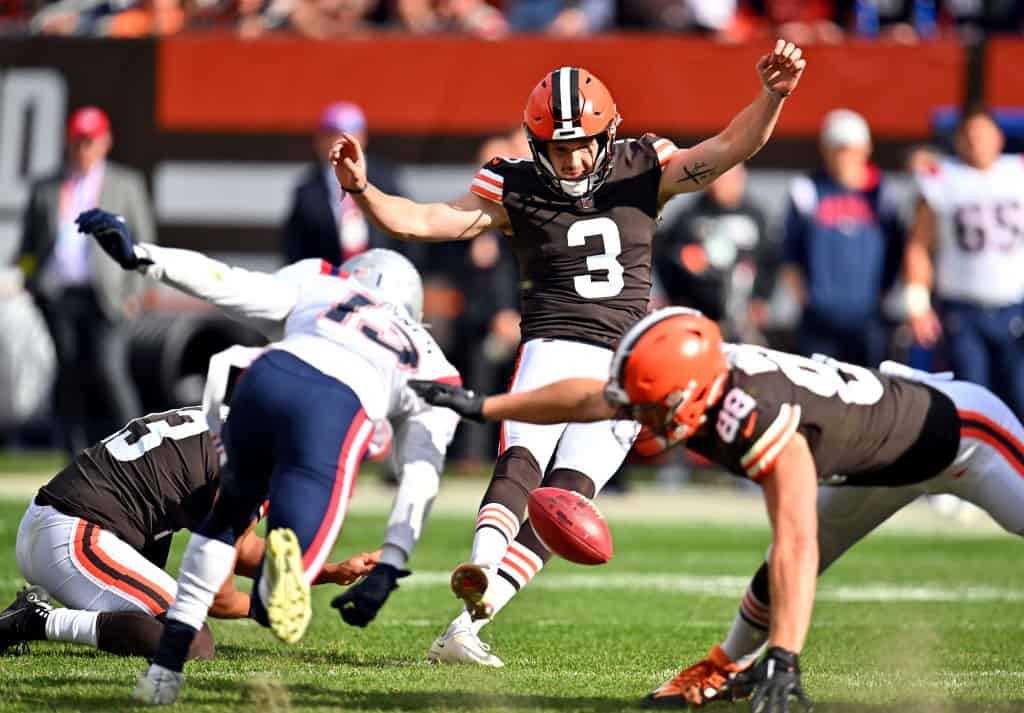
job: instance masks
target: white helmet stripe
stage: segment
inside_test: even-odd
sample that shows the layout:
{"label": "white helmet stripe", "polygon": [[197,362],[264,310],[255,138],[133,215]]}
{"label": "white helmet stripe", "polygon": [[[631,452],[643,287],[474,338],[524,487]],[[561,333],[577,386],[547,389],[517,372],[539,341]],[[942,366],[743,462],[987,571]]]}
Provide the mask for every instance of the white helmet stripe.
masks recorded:
{"label": "white helmet stripe", "polygon": [[558,118],[564,122],[571,122],[562,128],[568,128],[571,126],[572,114],[572,96],[571,67],[563,67],[557,70],[559,77],[558,85],[560,94],[558,99],[562,115]]}

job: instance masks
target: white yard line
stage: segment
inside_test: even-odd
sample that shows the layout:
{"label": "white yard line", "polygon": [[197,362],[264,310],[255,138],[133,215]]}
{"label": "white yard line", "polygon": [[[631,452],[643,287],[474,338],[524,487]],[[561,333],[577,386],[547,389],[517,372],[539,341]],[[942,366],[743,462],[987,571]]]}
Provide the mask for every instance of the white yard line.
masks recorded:
{"label": "white yard line", "polygon": [[[643,522],[653,526],[710,524],[760,528],[769,527],[760,490],[725,486],[692,485],[669,491],[649,483],[636,485],[627,495],[599,495],[596,502],[613,530],[616,524]],[[891,534],[902,532],[940,533],[944,536],[990,535],[1002,532],[987,515],[976,510],[970,512],[971,518],[964,522],[940,514],[925,501],[920,500],[905,508],[879,529]],[[445,476],[432,511],[438,515],[466,518],[467,540],[471,537],[478,507],[487,485],[486,479]],[[368,479],[356,484],[349,509],[349,513],[378,515],[389,512],[395,490],[375,480]],[[44,477],[12,474],[0,474],[0,499],[27,501],[48,478]]]}
{"label": "white yard line", "polygon": [[[736,599],[742,596],[749,581],[749,577],[608,573],[596,570],[587,573],[555,574],[544,573],[530,583],[530,588],[556,591],[617,590],[634,592],[655,591],[719,598]],[[944,584],[927,584],[899,585],[875,584],[832,586],[824,585],[819,588],[816,597],[817,601],[848,602],[964,602],[979,603],[1024,601],[1024,592],[1010,588],[990,586],[973,586],[951,587]],[[448,585],[451,574],[446,571],[418,571],[402,582],[402,586],[429,588]]]}

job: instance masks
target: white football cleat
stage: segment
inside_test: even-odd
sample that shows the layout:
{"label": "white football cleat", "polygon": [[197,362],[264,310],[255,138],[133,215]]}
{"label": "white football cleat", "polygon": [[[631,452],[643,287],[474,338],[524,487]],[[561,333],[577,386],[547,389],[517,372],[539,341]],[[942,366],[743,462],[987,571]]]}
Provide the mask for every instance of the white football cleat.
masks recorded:
{"label": "white football cleat", "polygon": [[136,687],[131,695],[134,700],[145,704],[158,705],[167,705],[175,703],[184,682],[184,674],[180,672],[175,672],[152,663],[146,673],[139,675]]}
{"label": "white football cleat", "polygon": [[484,642],[467,627],[459,627],[452,630],[448,630],[436,639],[431,646],[428,655],[428,662],[439,664],[465,664],[499,668],[504,666],[503,661],[490,652],[490,646]]}
{"label": "white football cleat", "polygon": [[286,528],[277,528],[270,532],[266,539],[263,575],[266,587],[262,594],[271,629],[278,638],[286,643],[295,644],[301,639],[311,619],[311,602],[309,585],[305,582],[301,548],[293,530]]}

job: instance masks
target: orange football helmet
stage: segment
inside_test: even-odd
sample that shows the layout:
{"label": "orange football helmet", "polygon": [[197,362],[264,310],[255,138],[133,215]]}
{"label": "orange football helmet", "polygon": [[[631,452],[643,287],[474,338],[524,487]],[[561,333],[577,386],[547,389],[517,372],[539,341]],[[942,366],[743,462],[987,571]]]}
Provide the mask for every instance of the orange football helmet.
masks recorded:
{"label": "orange football helmet", "polygon": [[[562,67],[546,74],[529,95],[524,113],[524,127],[536,168],[543,181],[557,192],[573,198],[578,198],[592,193],[607,179],[613,165],[614,144],[617,127],[621,120],[610,92],[600,80],[585,69],[574,67]],[[590,173],[578,179],[563,179],[558,176],[548,156],[546,147],[549,142],[581,139],[597,138],[598,150],[594,157],[594,166]]]}
{"label": "orange football helmet", "polygon": [[697,311],[683,308],[670,308],[653,312],[631,328],[623,338],[613,357],[611,376],[605,391],[609,403],[626,409],[653,432],[667,435],[673,443],[686,439],[693,434],[703,421],[706,410],[720,399],[728,373],[728,366],[718,325]]}

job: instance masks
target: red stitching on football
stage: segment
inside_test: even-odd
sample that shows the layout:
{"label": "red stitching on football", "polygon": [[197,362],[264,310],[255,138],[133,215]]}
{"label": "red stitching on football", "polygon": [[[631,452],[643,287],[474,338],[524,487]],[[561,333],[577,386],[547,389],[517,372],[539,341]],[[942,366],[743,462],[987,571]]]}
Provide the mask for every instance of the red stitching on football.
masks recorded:
{"label": "red stitching on football", "polygon": [[613,554],[613,545],[610,532],[602,515],[589,499],[577,492],[551,487],[542,487],[531,492],[527,505],[530,523],[541,542],[554,553],[575,563],[591,565],[603,564],[610,560]]}

